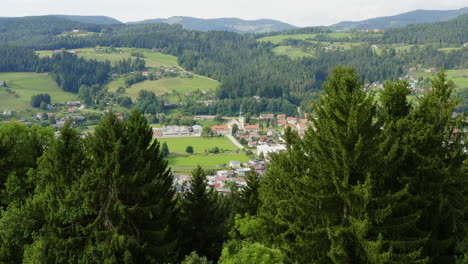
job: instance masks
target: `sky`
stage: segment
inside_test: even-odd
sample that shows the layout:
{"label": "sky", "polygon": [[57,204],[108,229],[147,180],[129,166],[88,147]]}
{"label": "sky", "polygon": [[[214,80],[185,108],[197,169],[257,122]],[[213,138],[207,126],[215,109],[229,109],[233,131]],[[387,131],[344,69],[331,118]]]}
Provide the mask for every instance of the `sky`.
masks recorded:
{"label": "sky", "polygon": [[308,26],[329,25],[343,21],[357,21],[377,17],[394,15],[418,9],[435,10],[445,10],[456,9],[468,6],[468,0],[347,0],[236,0],[108,0],[0,0],[0,17],[11,17],[56,14],[77,15],[102,15],[112,17],[123,22],[136,21],[157,18],[167,18],[173,16],[188,16],[202,18],[237,17],[243,19],[258,19],[265,18],[279,20],[297,26]]}

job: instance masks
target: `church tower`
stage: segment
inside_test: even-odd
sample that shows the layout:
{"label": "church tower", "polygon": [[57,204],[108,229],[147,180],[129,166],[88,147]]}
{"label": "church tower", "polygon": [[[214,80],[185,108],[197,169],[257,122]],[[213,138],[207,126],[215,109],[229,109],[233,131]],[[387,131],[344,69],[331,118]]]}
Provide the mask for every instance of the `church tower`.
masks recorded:
{"label": "church tower", "polygon": [[239,129],[244,129],[245,121],[245,120],[242,114],[242,106],[240,106],[239,122],[240,124]]}

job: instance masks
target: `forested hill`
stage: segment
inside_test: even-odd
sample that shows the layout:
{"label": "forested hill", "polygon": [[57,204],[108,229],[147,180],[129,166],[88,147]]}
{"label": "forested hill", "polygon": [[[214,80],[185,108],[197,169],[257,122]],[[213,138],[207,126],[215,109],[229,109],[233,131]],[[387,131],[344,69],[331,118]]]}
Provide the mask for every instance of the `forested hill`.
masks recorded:
{"label": "forested hill", "polygon": [[426,24],[411,25],[401,28],[395,28],[386,30],[383,37],[383,41],[389,43],[397,43],[422,44],[434,43],[437,44],[441,43],[456,44],[462,44],[468,41],[468,14],[464,14],[449,21]]}
{"label": "forested hill", "polygon": [[[138,24],[100,25],[80,23],[57,17],[38,17],[0,19],[0,43],[28,48],[30,51],[17,50],[22,57],[2,58],[5,71],[15,71],[22,68],[44,71],[48,69],[57,69],[57,75],[64,77],[64,81],[85,80],[97,81],[100,85],[104,82],[101,76],[94,76],[85,72],[73,72],[59,73],[59,68],[52,67],[60,62],[40,62],[32,50],[71,49],[100,46],[126,47],[156,49],[178,57],[180,66],[189,71],[218,80],[221,84],[217,90],[217,96],[221,99],[228,99],[232,100],[257,96],[264,98],[280,98],[297,105],[302,104],[311,105],[303,102],[313,96],[313,91],[320,90],[332,67],[340,64],[356,67],[363,81],[372,82],[400,78],[408,65],[420,65],[427,68],[431,67],[451,69],[466,67],[468,50],[459,46],[468,41],[466,30],[468,16],[463,16],[451,21],[415,26],[408,26],[402,29],[389,30],[384,35],[378,34],[354,33],[338,41],[361,43],[353,48],[327,50],[323,48],[314,49],[314,56],[297,59],[276,55],[274,49],[283,44],[275,44],[265,41],[258,41],[256,34],[241,34],[225,31],[217,31],[203,32],[184,29],[180,24],[159,23],[155,24]],[[336,36],[320,28],[309,28],[305,31],[318,32],[307,37],[318,37],[324,42],[337,41]],[[396,52],[395,43],[414,43],[421,45]],[[439,49],[448,46],[458,47],[447,52]],[[29,65],[16,65],[15,61],[29,61]],[[71,31],[77,30],[84,31],[78,36]],[[110,69],[107,65],[96,65],[102,69]],[[68,62],[73,62],[73,58],[65,58]],[[84,69],[87,62],[80,62]],[[77,73],[84,78],[75,78]],[[79,82],[70,87],[79,87]],[[287,45],[294,45],[286,39]],[[378,49],[374,48],[375,44],[379,45]],[[308,44],[305,39],[301,43]],[[86,85],[95,84],[90,81]],[[412,41],[408,36],[415,37]]]}
{"label": "forested hill", "polygon": [[468,13],[468,6],[460,9],[454,10],[417,10],[393,16],[379,17],[365,20],[361,21],[344,21],[337,24],[331,26],[331,28],[338,30],[368,29],[376,29],[374,28],[383,29],[390,28],[401,27],[412,24],[419,24],[436,22],[445,21],[452,19],[460,15]]}
{"label": "forested hill", "polygon": [[166,19],[152,19],[132,23],[158,23],[179,24],[183,25],[184,29],[203,31],[221,30],[237,32],[238,33],[259,33],[279,31],[283,31],[295,28],[295,26],[275,20],[268,19],[250,20],[244,20],[237,18],[227,18],[205,19],[190,17],[177,16]]}
{"label": "forested hill", "polygon": [[63,15],[52,15],[54,16],[67,19],[74,21],[85,23],[94,24],[108,24],[106,25],[113,24],[122,24],[122,22],[116,19],[110,17],[104,16],[83,16]]}
{"label": "forested hill", "polygon": [[[74,30],[80,30],[92,32],[100,32],[102,29],[108,27],[105,25],[89,24],[71,20],[57,16],[32,16],[28,17],[0,18],[0,43],[4,44],[17,41],[19,43],[26,43],[32,41],[42,42],[43,40]],[[35,37],[43,37],[37,39]]]}

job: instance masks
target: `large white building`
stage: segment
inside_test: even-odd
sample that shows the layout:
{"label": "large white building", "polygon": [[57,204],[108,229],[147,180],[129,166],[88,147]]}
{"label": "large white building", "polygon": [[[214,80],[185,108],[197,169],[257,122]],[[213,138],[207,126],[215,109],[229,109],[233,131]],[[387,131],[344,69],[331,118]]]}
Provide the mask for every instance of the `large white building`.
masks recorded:
{"label": "large white building", "polygon": [[257,146],[257,155],[260,155],[262,152],[264,156],[265,156],[270,153],[278,153],[281,151],[286,150],[286,145],[279,144],[275,145],[270,145],[272,146],[266,145],[261,145]]}

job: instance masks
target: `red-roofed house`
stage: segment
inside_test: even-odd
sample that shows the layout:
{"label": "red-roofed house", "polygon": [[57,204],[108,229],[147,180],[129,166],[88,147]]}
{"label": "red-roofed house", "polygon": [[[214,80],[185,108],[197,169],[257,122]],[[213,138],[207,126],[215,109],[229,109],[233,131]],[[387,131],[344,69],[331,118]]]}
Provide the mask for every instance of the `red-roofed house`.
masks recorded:
{"label": "red-roofed house", "polygon": [[222,135],[226,135],[230,134],[230,131],[228,127],[223,125],[224,126],[213,126],[211,127],[211,131],[215,134]]}
{"label": "red-roofed house", "polygon": [[142,74],[142,76],[147,77],[149,76],[149,72],[147,71],[143,71]]}
{"label": "red-roofed house", "polygon": [[277,122],[277,126],[286,126],[287,125],[287,121],[285,120],[278,120]]}
{"label": "red-roofed house", "polygon": [[287,117],[287,120],[288,124],[296,124],[297,122],[297,118],[293,117]]}
{"label": "red-roofed house", "polygon": [[246,132],[253,133],[257,133],[259,130],[260,129],[258,125],[247,125],[244,127],[244,131]]}
{"label": "red-roofed house", "polygon": [[278,120],[285,120],[286,119],[286,115],[284,114],[278,114],[277,117]]}
{"label": "red-roofed house", "polygon": [[298,123],[296,126],[296,128],[299,134],[304,134],[304,133],[307,129],[308,125],[307,127],[307,124],[303,123]]}
{"label": "red-roofed house", "polygon": [[262,114],[258,117],[261,119],[270,119],[274,118],[274,114]]}
{"label": "red-roofed house", "polygon": [[308,119],[300,119],[300,122],[306,124],[308,121]]}

